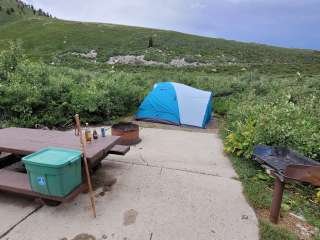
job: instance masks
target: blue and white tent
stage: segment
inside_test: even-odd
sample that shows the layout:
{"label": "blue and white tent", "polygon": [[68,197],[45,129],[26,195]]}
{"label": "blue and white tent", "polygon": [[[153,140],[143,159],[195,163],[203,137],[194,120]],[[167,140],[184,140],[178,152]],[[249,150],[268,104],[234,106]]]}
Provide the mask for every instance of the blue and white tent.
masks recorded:
{"label": "blue and white tent", "polygon": [[183,84],[171,82],[165,82],[156,84],[151,92],[149,93],[140,106],[136,116],[136,120],[141,120],[170,123],[177,125],[187,125],[205,128],[211,119],[212,103],[212,93],[207,91],[196,89]]}

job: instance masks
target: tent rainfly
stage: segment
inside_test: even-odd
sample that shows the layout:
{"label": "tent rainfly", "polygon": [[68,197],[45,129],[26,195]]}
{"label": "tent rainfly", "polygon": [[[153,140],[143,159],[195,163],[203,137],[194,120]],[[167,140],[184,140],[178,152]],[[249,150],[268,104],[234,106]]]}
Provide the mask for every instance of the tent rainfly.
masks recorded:
{"label": "tent rainfly", "polygon": [[138,111],[136,114],[136,119],[139,120],[159,122],[170,123],[170,124],[196,126],[196,127],[205,128],[210,121],[212,108],[212,99],[213,93],[193,88],[183,84],[172,82],[163,82],[161,83],[155,84],[153,90],[149,93],[140,106]]}

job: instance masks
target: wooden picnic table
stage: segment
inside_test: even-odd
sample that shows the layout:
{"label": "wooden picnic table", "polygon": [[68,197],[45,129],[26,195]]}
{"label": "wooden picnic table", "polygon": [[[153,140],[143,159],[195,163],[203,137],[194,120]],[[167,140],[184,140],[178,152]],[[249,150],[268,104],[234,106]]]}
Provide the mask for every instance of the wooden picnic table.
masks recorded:
{"label": "wooden picnic table", "polygon": [[[57,147],[77,150],[81,151],[80,138],[71,132],[35,129],[19,128],[6,128],[4,129],[0,129],[0,153],[2,152],[11,153],[19,155],[27,155],[48,147]],[[0,169],[0,190],[4,191],[11,192],[42,199],[47,203],[51,201],[56,202],[67,202],[72,200],[80,193],[86,190],[87,186],[85,182],[72,191],[68,196],[62,197],[48,196],[33,192],[29,184],[28,175],[25,173],[17,172],[6,169]],[[116,145],[120,142],[121,138],[117,136],[107,136],[103,138],[102,137],[87,144],[87,158],[90,168],[97,166],[103,158],[104,158],[109,154],[117,154],[124,155],[129,149],[122,146]]]}
{"label": "wooden picnic table", "polygon": [[[34,129],[22,128],[6,128],[4,129],[0,129],[0,152],[11,153],[21,155],[27,155],[40,150],[44,148],[51,147],[57,147],[77,150],[81,150],[80,140],[78,136],[71,132],[67,132],[51,130]],[[106,156],[111,149],[120,142],[120,137],[116,136],[107,136],[103,138],[102,137],[87,144],[87,158],[91,167],[96,166],[99,161]]]}

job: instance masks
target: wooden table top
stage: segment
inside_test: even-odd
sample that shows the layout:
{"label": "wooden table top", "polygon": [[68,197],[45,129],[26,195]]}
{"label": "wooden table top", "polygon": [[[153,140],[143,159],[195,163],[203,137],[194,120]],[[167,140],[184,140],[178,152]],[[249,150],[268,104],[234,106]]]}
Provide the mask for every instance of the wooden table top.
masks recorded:
{"label": "wooden table top", "polygon": [[[6,128],[4,129],[0,129],[0,152],[4,152],[17,154],[22,155],[27,155],[40,150],[44,148],[51,147],[57,147],[77,150],[81,150],[80,140],[79,136],[75,136],[73,132],[67,132],[51,130],[32,129],[24,128]],[[87,144],[88,160],[95,161],[105,156],[110,149],[120,141],[120,137],[114,136],[107,136],[103,138],[102,137]]]}

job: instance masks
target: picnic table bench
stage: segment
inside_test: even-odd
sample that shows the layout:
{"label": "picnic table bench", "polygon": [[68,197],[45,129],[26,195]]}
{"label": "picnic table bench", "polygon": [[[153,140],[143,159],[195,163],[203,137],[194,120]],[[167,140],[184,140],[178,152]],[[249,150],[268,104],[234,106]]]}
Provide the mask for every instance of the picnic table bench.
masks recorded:
{"label": "picnic table bench", "polygon": [[[70,132],[57,131],[51,130],[32,129],[22,128],[7,128],[3,129],[0,129],[0,153],[3,152],[23,156],[36,152],[44,148],[51,147],[57,147],[77,150],[81,151],[81,147],[79,137]],[[66,197],[59,197],[43,195],[32,191],[29,184],[28,175],[25,173],[17,172],[0,167],[0,191],[4,191],[16,193],[38,198],[48,201],[61,202],[67,202],[72,200],[80,193],[87,189],[87,184],[84,182]],[[107,136],[103,138],[102,137],[87,144],[87,158],[90,170],[97,167],[104,158],[109,154],[125,155],[129,151],[130,147],[126,146],[117,145],[121,140],[121,138],[117,136]],[[10,161],[9,160],[8,156],[5,157]]]}

